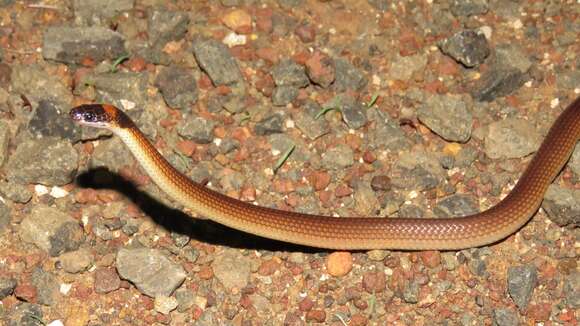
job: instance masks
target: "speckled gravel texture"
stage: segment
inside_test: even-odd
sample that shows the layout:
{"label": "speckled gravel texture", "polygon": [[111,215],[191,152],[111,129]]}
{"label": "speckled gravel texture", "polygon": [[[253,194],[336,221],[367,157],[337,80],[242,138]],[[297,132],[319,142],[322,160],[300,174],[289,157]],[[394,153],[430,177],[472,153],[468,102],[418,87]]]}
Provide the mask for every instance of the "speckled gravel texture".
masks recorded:
{"label": "speckled gravel texture", "polygon": [[193,220],[152,183],[120,141],[105,130],[74,127],[67,114],[74,105],[97,102],[114,104],[127,112],[165,157],[187,176],[215,190],[241,200],[280,209],[339,216],[377,216],[433,218],[473,214],[493,206],[510,191],[559,113],[580,94],[580,6],[577,1],[487,0],[397,1],[375,0],[334,1],[296,0],[261,1],[247,0],[195,1],[124,0],[24,1],[0,0],[0,325],[10,325],[442,325],[577,325],[580,318],[580,271],[578,266],[580,209],[580,149],[547,192],[542,208],[519,232],[494,245],[455,252],[409,252],[378,250],[367,252],[331,252],[260,239],[202,219]]}

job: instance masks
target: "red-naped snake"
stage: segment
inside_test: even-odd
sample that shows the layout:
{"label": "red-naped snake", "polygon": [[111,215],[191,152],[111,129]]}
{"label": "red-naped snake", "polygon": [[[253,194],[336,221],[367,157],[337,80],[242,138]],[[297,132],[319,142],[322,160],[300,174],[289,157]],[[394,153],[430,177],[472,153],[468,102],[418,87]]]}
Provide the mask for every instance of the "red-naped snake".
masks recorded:
{"label": "red-naped snake", "polygon": [[511,192],[498,204],[483,212],[460,218],[384,218],[370,217],[342,218],[304,214],[261,207],[228,197],[194,182],[171,166],[147,139],[126,114],[112,105],[91,104],[75,107],[70,112],[71,118],[79,124],[108,129],[121,138],[153,181],[174,200],[196,213],[232,228],[260,236],[296,244],[320,248],[354,250],[360,249],[449,250],[481,246],[501,240],[521,228],[537,211],[547,189],[569,158],[580,136],[580,98],[577,98],[556,120],[536,154]]}

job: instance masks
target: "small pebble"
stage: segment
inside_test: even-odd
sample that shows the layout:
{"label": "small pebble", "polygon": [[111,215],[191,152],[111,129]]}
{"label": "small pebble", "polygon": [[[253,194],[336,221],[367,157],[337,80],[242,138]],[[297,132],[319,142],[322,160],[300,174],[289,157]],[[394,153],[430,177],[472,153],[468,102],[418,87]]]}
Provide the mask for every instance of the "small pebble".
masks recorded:
{"label": "small pebble", "polygon": [[328,273],[332,276],[338,277],[343,276],[347,274],[351,271],[353,263],[353,258],[350,252],[334,252],[327,256],[326,265]]}

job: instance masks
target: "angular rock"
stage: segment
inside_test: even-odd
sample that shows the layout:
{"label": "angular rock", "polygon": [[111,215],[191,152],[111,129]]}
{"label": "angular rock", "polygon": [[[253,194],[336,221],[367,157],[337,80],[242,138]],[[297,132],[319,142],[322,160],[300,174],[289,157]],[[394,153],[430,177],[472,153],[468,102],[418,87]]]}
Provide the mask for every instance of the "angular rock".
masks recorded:
{"label": "angular rock", "polygon": [[77,221],[55,208],[41,205],[37,205],[33,209],[31,213],[22,220],[18,232],[22,240],[34,244],[38,247],[46,251],[53,256],[56,256],[63,252],[76,250],[84,240],[84,235],[82,230]]}
{"label": "angular rock", "polygon": [[213,131],[216,124],[216,121],[211,121],[201,117],[193,117],[186,119],[182,120],[177,127],[177,133],[184,138],[189,139],[201,144],[206,144],[211,143],[214,138]]}
{"label": "angular rock", "polygon": [[51,306],[55,304],[58,299],[59,295],[59,283],[55,275],[40,268],[36,268],[33,272],[31,277],[32,283],[36,288],[37,292],[37,302],[44,305]]}
{"label": "angular rock", "polygon": [[515,118],[509,118],[504,120],[492,123],[488,127],[488,133],[485,138],[485,144],[484,148],[487,156],[493,159],[506,158],[518,158],[523,157],[537,150],[541,142],[541,137],[539,133],[529,121]]}
{"label": "angular rock", "polygon": [[28,190],[26,186],[22,185],[12,182],[8,182],[0,181],[0,193],[5,198],[17,203],[26,203],[30,201],[32,197],[32,192]]}
{"label": "angular rock", "polygon": [[138,73],[120,71],[113,73],[110,72],[97,74],[88,74],[81,77],[81,83],[93,86],[97,93],[96,101],[104,103],[110,103],[122,109],[134,120],[138,120],[141,111],[146,105],[148,98],[147,92],[148,80],[148,75],[146,72]]}
{"label": "angular rock", "polygon": [[124,44],[124,39],[121,34],[104,27],[99,26],[81,27],[57,26],[59,27],[49,27],[45,32],[43,36],[43,43],[42,54],[45,59],[57,61],[69,64],[81,64],[84,59],[89,58],[97,62],[109,59],[115,59],[127,53]]}
{"label": "angular rock", "polygon": [[121,281],[116,271],[112,268],[99,268],[95,270],[94,277],[94,287],[96,293],[108,293],[116,290],[120,287]]}
{"label": "angular rock", "polygon": [[495,325],[500,326],[515,326],[520,325],[520,322],[517,313],[511,309],[507,308],[499,308],[493,310],[493,320]]}
{"label": "angular rock", "polygon": [[417,55],[402,57],[403,56],[398,56],[394,58],[389,71],[388,78],[394,80],[409,80],[414,73],[422,70],[426,67],[428,59],[426,55],[422,54],[417,54]]}
{"label": "angular rock", "polygon": [[278,86],[273,90],[272,97],[272,104],[276,106],[284,106],[290,103],[299,96],[299,89],[294,86]]}
{"label": "angular rock", "polygon": [[526,308],[531,298],[533,291],[537,284],[538,280],[537,270],[535,266],[531,265],[525,265],[521,266],[511,267],[508,270],[508,291],[514,302],[521,311]]}
{"label": "angular rock", "polygon": [[558,186],[558,185],[553,184],[549,186],[542,203],[542,207],[547,213],[551,221],[561,227],[570,225],[575,226],[580,225],[580,190],[569,189]]}
{"label": "angular rock", "polygon": [[470,68],[480,65],[490,55],[490,49],[486,39],[482,32],[473,30],[465,30],[455,34],[439,43],[439,47],[443,53],[451,57],[465,66]]}
{"label": "angular rock", "polygon": [[36,183],[50,186],[70,183],[73,179],[77,169],[78,154],[69,141],[65,141],[53,137],[31,140],[27,140],[21,143],[11,157],[6,165],[5,170],[9,181],[24,184]]}
{"label": "angular rock", "polygon": [[249,283],[251,271],[251,266],[252,262],[250,258],[242,255],[236,250],[232,249],[226,249],[224,253],[215,258],[211,265],[213,271],[216,277],[226,289],[231,289],[233,288],[242,289]]}
{"label": "angular rock", "polygon": [[344,169],[354,164],[354,154],[352,150],[349,146],[343,144],[339,144],[339,145],[326,151],[322,156],[322,164],[326,167],[332,169]]}
{"label": "angular rock", "polygon": [[32,117],[28,124],[28,131],[34,136],[39,138],[46,137],[55,137],[72,141],[73,143],[81,139],[81,129],[76,127],[66,112],[54,102],[50,101],[41,100]]}
{"label": "angular rock", "polygon": [[304,110],[297,113],[293,116],[297,128],[307,137],[311,140],[314,140],[328,133],[330,129],[328,121],[322,117],[315,119],[317,115],[323,108],[317,103],[313,101],[309,100],[304,103],[303,108]]}
{"label": "angular rock", "polygon": [[422,105],[417,112],[418,119],[434,132],[443,138],[449,141],[462,142],[468,141],[471,135],[473,120],[472,114],[467,105],[459,96],[452,96],[436,95]]}
{"label": "angular rock", "polygon": [[[109,19],[123,12],[131,10],[134,6],[134,0],[73,0],[72,4],[74,9],[75,19],[79,20],[85,23],[85,25],[91,25],[92,23],[99,22]],[[105,24],[97,24],[101,26]]]}
{"label": "angular rock", "polygon": [[211,39],[205,40],[199,39],[193,42],[193,52],[200,67],[205,71],[216,86],[223,85],[243,84],[244,81],[237,63],[225,45],[215,40]]}
{"label": "angular rock", "polygon": [[501,67],[492,69],[481,77],[470,92],[475,99],[479,101],[490,102],[497,98],[510,94],[521,87],[525,82],[525,75],[516,68],[505,68]]}
{"label": "angular rock", "polygon": [[338,101],[340,110],[342,114],[343,121],[347,124],[349,128],[358,129],[362,127],[367,123],[366,108],[358,101],[354,97],[350,96],[340,96]]}
{"label": "angular rock", "polygon": [[166,44],[171,41],[176,41],[182,39],[187,32],[190,20],[189,16],[186,12],[166,11],[153,11],[148,20],[149,42],[153,49],[160,49]]}
{"label": "angular rock", "polygon": [[38,65],[13,65],[11,76],[12,86],[14,94],[25,94],[30,101],[34,102],[38,102],[42,100],[48,100],[56,103],[61,107],[70,107],[72,102],[72,95],[69,89],[57,75],[51,75]]}
{"label": "angular rock", "polygon": [[336,76],[335,75],[336,71],[335,70],[334,61],[329,56],[324,53],[320,51],[315,51],[312,55],[306,62],[306,72],[310,80],[314,83],[324,88],[329,87],[334,81]]}
{"label": "angular rock", "polygon": [[43,320],[42,308],[39,304],[25,303],[19,303],[13,307],[8,315],[7,322],[7,326],[43,326],[47,324]]}
{"label": "angular rock", "polygon": [[434,214],[440,217],[461,217],[470,215],[475,214],[479,212],[479,206],[477,201],[470,195],[465,195],[457,194],[448,197],[438,202],[436,206],[433,210]]}
{"label": "angular rock", "polygon": [[283,125],[284,119],[282,114],[278,113],[274,113],[257,123],[256,122],[255,131],[257,135],[268,135],[276,133],[283,133]]}
{"label": "angular rock", "polygon": [[474,15],[481,15],[485,14],[489,11],[489,7],[488,0],[453,0],[451,6],[451,12],[456,16],[462,16],[466,17]]}
{"label": "angular rock", "polygon": [[197,100],[198,96],[197,83],[193,75],[193,73],[184,68],[175,66],[170,66],[172,67],[163,68],[155,80],[155,84],[160,90],[167,105],[173,108],[176,108],[184,110],[190,108]]}
{"label": "angular rock", "polygon": [[185,280],[186,274],[181,266],[173,262],[159,250],[146,248],[130,249],[124,248],[118,251],[116,259],[116,265],[119,275],[123,278],[133,283],[139,291],[151,297],[162,296],[170,296]]}
{"label": "angular rock", "polygon": [[342,58],[338,58],[334,60],[335,72],[335,79],[332,85],[333,89],[338,92],[344,92],[349,90],[356,91],[361,91],[367,84],[367,79],[364,73],[354,66],[348,61]]}
{"label": "angular rock", "polygon": [[309,80],[306,74],[305,69],[302,65],[300,65],[289,59],[287,59],[279,62],[272,70],[271,74],[276,86],[292,86],[298,88],[305,87],[309,85]]}

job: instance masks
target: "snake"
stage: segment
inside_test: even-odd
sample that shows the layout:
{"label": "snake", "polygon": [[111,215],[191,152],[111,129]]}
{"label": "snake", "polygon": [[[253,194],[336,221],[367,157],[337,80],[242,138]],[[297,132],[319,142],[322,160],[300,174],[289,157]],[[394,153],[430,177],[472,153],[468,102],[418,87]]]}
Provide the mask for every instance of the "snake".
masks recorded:
{"label": "snake", "polygon": [[511,191],[498,203],[487,210],[463,217],[425,218],[383,217],[341,217],[314,215],[265,207],[232,198],[193,181],[173,167],[152,144],[126,113],[110,104],[85,104],[72,108],[69,113],[72,120],[79,125],[108,129],[121,139],[153,182],[172,199],[197,216],[210,219],[225,226],[262,237],[304,246],[332,250],[366,250],[379,249],[402,250],[457,250],[488,245],[501,241],[519,230],[538,211],[548,187],[559,174],[571,155],[580,137],[580,97],[578,97],[556,119],[536,153]]}

